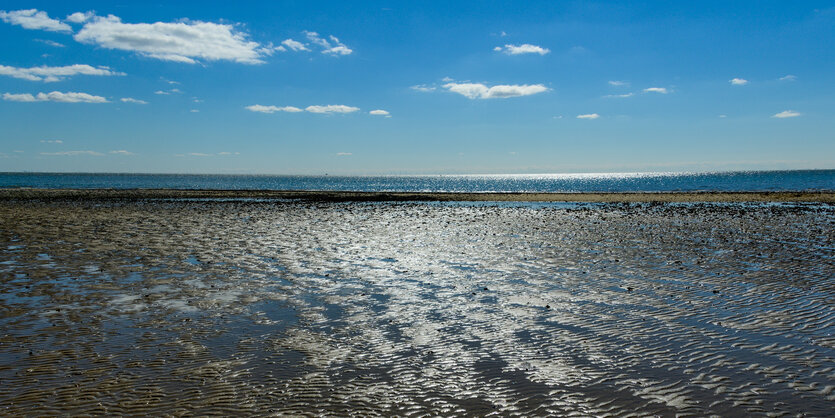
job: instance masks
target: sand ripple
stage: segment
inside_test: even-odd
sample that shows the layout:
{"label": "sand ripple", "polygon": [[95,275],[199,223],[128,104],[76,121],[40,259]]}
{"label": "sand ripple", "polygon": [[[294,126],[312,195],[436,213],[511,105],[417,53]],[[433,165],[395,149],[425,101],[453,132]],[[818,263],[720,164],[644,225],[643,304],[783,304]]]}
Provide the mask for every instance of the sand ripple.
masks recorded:
{"label": "sand ripple", "polygon": [[401,416],[445,415],[672,416],[831,415],[835,405],[835,208],[826,204],[548,205],[321,203],[150,200],[131,202],[7,201],[0,204],[0,409],[3,414],[253,414]]}

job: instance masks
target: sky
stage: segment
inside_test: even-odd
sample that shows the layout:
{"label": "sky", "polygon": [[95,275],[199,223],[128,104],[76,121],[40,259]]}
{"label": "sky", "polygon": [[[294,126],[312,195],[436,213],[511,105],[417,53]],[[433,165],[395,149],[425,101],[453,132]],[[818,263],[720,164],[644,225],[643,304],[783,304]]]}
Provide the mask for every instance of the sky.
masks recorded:
{"label": "sky", "polygon": [[408,1],[112,2],[4,0],[0,12],[0,171],[263,174],[436,174],[707,171],[835,168],[835,1],[782,1],[620,2],[562,1],[490,2]]}

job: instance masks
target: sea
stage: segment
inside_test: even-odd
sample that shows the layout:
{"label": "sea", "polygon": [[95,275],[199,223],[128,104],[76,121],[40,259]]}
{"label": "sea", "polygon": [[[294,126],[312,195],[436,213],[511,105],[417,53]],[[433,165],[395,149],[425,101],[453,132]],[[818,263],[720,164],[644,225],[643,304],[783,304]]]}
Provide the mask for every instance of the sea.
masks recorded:
{"label": "sea", "polygon": [[436,175],[337,176],[323,175],[304,176],[290,175],[161,174],[91,173],[0,173],[0,188],[93,189],[193,189],[242,190],[293,190],[435,192],[678,192],[711,191],[733,192],[744,191],[835,191],[835,169],[817,170],[702,172],[600,173],[546,174]]}

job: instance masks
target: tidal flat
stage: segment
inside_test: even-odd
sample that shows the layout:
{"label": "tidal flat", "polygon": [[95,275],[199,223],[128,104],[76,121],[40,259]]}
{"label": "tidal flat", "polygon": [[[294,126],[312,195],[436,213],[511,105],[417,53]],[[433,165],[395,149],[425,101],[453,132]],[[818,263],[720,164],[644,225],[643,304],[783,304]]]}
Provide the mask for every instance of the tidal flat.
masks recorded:
{"label": "tidal flat", "polygon": [[89,414],[176,415],[591,416],[778,416],[783,415],[830,416],[835,409],[835,206],[827,203],[678,203],[534,204],[300,201],[243,199],[71,199],[18,196],[0,201],[0,415],[70,415]]}

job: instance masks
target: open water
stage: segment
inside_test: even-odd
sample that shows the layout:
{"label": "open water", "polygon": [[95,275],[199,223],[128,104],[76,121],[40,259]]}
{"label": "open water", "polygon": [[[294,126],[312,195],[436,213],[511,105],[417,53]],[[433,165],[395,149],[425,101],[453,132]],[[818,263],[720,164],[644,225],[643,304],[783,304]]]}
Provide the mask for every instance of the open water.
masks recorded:
{"label": "open water", "polygon": [[796,191],[806,190],[827,191],[835,190],[835,170],[795,170],[791,171],[761,171],[694,173],[594,173],[570,174],[478,175],[371,176],[307,176],[142,174],[58,173],[0,173],[0,188],[23,187],[59,189],[65,188],[84,189],[108,188],[123,189],[212,189],[235,190],[298,190],[365,191],[442,192],[641,192],[700,191]]}

